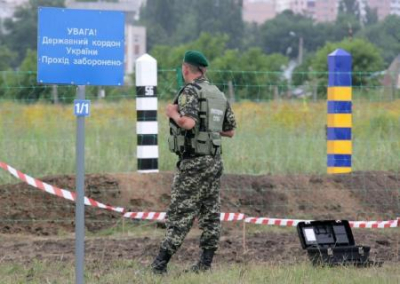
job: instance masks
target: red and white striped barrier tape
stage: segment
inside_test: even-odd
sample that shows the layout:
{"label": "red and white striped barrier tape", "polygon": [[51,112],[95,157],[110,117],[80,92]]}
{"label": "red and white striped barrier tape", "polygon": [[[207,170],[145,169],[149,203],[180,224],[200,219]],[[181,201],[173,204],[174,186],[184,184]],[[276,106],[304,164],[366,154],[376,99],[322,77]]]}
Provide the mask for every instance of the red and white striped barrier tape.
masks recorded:
{"label": "red and white striped barrier tape", "polygon": [[[2,168],[18,179],[19,179],[32,186],[46,192],[71,201],[76,202],[76,193],[50,185],[21,172],[3,162],[0,162],[0,168]],[[137,219],[146,220],[164,220],[166,216],[166,212],[125,212],[125,209],[121,207],[116,207],[110,206],[89,198],[85,196],[84,201],[85,205],[122,213],[125,218]],[[220,217],[221,221],[239,221],[244,219],[244,214],[234,213],[221,213]]]}
{"label": "red and white striped barrier tape", "polygon": [[[128,218],[146,220],[158,220],[160,221],[165,219],[166,217],[166,212],[126,212],[125,214],[124,212],[124,217]],[[245,216],[244,214],[240,213],[220,213],[220,220],[225,222],[230,221],[240,221],[244,220]]]}
{"label": "red and white striped barrier tape", "polygon": [[166,212],[126,212],[123,216],[126,218],[136,219],[147,220],[160,220],[158,221],[164,220],[166,216]]}
{"label": "red and white striped barrier tape", "polygon": [[240,221],[244,220],[245,216],[244,214],[240,213],[221,213],[220,217],[220,221]]}
{"label": "red and white striped barrier tape", "polygon": [[255,224],[270,225],[280,226],[291,227],[296,227],[299,222],[303,222],[312,221],[310,220],[303,220],[287,219],[267,218],[252,217],[248,217],[246,218],[245,218],[244,222],[249,223]]}
{"label": "red and white striped barrier tape", "polygon": [[[23,173],[4,163],[0,161],[0,167],[7,171],[18,179],[19,179],[32,186],[46,192],[68,200],[75,202],[76,198],[76,193],[50,185]],[[115,207],[107,205],[92,199],[85,196],[84,201],[85,205],[96,207],[117,212],[122,213],[126,210],[121,207]]]}
{"label": "red and white striped barrier tape", "polygon": [[[310,222],[314,220],[308,220],[288,219],[266,218],[252,217],[248,217],[243,221],[247,223],[266,225],[271,225],[289,227],[296,227],[299,222]],[[378,221],[349,221],[351,227],[354,228],[395,228],[399,226],[400,219],[396,220]]]}
{"label": "red and white striped barrier tape", "polygon": [[[0,162],[0,168],[2,168],[18,179],[19,179],[30,185],[43,191],[71,201],[75,202],[76,198],[76,193],[50,185],[23,173],[3,162]],[[257,217],[247,217],[241,213],[220,213],[220,221],[243,221],[247,223],[266,225],[271,225],[289,227],[295,227],[300,222],[308,222],[313,220],[284,219]],[[85,205],[99,208],[120,213],[126,218],[145,220],[165,220],[166,216],[166,212],[125,212],[125,208],[107,205],[92,199],[85,196],[84,201]],[[400,219],[396,220],[378,221],[349,221],[351,227],[356,228],[392,228],[399,227]]]}
{"label": "red and white striped barrier tape", "polygon": [[387,228],[395,228],[399,226],[399,220],[390,220],[386,221],[350,221],[350,226],[354,228],[382,228],[380,229]]}

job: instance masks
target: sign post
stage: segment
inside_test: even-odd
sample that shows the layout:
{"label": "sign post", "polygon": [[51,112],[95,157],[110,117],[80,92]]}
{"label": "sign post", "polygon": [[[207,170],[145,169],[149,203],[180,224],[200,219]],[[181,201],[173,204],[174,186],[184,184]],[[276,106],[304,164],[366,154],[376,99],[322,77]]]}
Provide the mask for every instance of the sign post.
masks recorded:
{"label": "sign post", "polygon": [[85,148],[85,119],[90,113],[90,101],[85,99],[85,85],[114,85],[119,86],[123,85],[124,69],[124,34],[125,18],[122,12],[65,9],[61,8],[50,8],[40,7],[38,11],[38,63],[37,82],[45,84],[64,84],[77,85],[77,98],[74,102],[74,113],[77,118],[76,143],[76,194],[75,227],[76,283],[80,284],[84,283],[84,247],[85,229],[84,216]]}
{"label": "sign post", "polygon": [[74,103],[75,115],[77,116],[76,143],[76,198],[75,221],[75,232],[76,238],[75,238],[76,274],[76,283],[84,283],[84,240],[85,236],[84,215],[84,182],[85,178],[84,176],[85,168],[84,164],[85,160],[85,152],[84,148],[85,142],[85,117],[89,115],[89,105],[85,99],[85,86],[79,85],[77,92],[77,99]]}

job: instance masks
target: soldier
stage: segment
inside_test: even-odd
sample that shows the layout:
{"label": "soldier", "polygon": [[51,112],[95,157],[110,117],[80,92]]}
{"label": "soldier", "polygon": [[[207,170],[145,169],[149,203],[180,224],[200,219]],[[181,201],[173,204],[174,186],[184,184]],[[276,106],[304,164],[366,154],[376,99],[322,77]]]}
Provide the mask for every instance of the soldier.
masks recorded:
{"label": "soldier", "polygon": [[197,51],[187,51],[184,56],[182,67],[182,73],[186,84],[178,93],[172,104],[168,104],[166,108],[166,114],[170,121],[170,136],[168,140],[170,150],[178,155],[177,172],[174,177],[171,194],[171,202],[167,211],[166,232],[164,239],[161,244],[159,253],[151,265],[153,273],[162,274],[167,272],[167,265],[171,257],[179,248],[193,224],[194,218],[198,218],[200,228],[203,232],[200,239],[200,246],[202,253],[199,261],[190,269],[196,272],[210,270],[214,254],[217,249],[220,235],[220,178],[223,172],[223,164],[221,158],[221,136],[233,137],[236,126],[235,118],[230,106],[223,93],[215,86],[209,83],[205,76],[208,61],[202,53]]}

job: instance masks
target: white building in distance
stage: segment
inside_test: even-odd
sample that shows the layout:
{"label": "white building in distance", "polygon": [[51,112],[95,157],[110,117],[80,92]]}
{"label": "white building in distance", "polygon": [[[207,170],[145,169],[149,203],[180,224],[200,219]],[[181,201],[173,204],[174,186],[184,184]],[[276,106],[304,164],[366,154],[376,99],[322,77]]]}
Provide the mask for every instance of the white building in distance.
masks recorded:
{"label": "white building in distance", "polygon": [[[267,20],[274,18],[278,14],[286,10],[290,10],[297,14],[301,14],[312,18],[317,22],[331,22],[336,20],[340,0],[243,0],[243,19],[248,22],[253,22],[261,24]],[[387,16],[391,14],[400,16],[400,0],[358,0],[359,4],[360,13],[362,16],[366,16],[366,6],[376,10],[379,20],[383,20]]]}

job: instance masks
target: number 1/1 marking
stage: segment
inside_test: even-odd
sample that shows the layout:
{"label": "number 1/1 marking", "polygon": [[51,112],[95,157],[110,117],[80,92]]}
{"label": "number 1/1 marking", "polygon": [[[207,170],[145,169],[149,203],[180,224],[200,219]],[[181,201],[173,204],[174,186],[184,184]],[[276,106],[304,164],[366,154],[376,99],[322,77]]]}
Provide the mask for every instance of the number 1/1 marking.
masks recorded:
{"label": "number 1/1 marking", "polygon": [[74,108],[75,116],[89,116],[90,112],[90,100],[75,100],[74,103]]}

